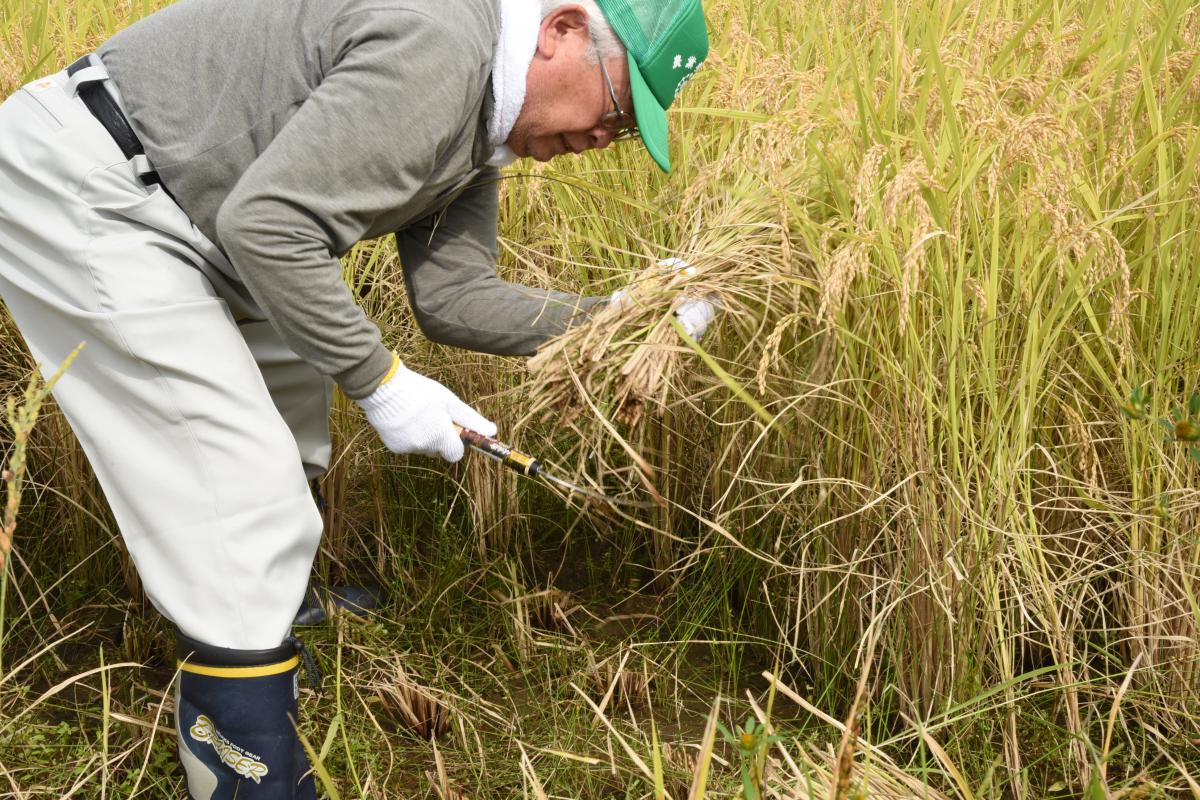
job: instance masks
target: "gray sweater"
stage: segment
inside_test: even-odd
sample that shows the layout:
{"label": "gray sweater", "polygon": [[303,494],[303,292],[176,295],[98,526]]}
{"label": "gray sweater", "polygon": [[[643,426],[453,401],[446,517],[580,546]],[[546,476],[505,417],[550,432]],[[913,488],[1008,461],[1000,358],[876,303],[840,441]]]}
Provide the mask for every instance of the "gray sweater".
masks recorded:
{"label": "gray sweater", "polygon": [[97,51],[122,95],[133,126],[164,183],[197,226],[225,252],[243,284],[288,345],[356,399],[370,393],[390,367],[390,354],[344,283],[338,258],[357,242],[395,233],[413,310],[424,334],[435,341],[496,354],[526,355],[603,299],[533,289],[500,280],[495,271],[498,173],[483,164],[491,154],[485,127],[492,107],[490,71],[500,18],[492,0],[182,0],[118,33]]}

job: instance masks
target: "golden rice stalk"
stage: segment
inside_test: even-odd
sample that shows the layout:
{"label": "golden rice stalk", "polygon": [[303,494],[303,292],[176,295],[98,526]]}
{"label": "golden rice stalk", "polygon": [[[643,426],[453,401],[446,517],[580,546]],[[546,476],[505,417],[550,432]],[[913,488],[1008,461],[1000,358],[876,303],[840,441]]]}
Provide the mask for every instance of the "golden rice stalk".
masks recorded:
{"label": "golden rice stalk", "polygon": [[789,329],[801,323],[805,317],[797,312],[785,316],[778,322],[767,339],[761,355],[756,373],[756,384],[760,394],[765,394],[767,389],[767,378],[773,368],[781,359],[781,351],[784,337]]}
{"label": "golden rice stalk", "polygon": [[[1104,489],[1104,475],[1101,460],[1093,438],[1080,414],[1071,403],[1061,402],[1061,410],[1066,420],[1066,425],[1069,436],[1068,443],[1074,450],[1074,466],[1079,480],[1083,483],[1086,491],[1094,496]],[[1073,399],[1076,405],[1083,404],[1077,394]]]}
{"label": "golden rice stalk", "polygon": [[988,296],[983,284],[978,280],[974,278],[966,278],[963,284],[963,291],[967,297],[974,300],[977,313],[981,319],[986,317],[989,309]]}
{"label": "golden rice stalk", "polygon": [[852,240],[844,243],[826,259],[822,259],[820,271],[822,293],[818,315],[827,325],[832,326],[836,320],[836,314],[843,309],[853,281],[867,273],[869,267],[868,248],[862,241]]}
{"label": "golden rice stalk", "polygon": [[81,342],[67,357],[57,371],[43,384],[40,375],[34,375],[30,380],[19,405],[15,396],[7,399],[7,421],[12,434],[12,453],[0,479],[6,487],[6,497],[0,529],[0,570],[5,569],[13,541],[25,478],[27,449],[29,437],[37,421],[42,405],[50,396],[51,390],[85,345]]}
{"label": "golden rice stalk", "polygon": [[902,260],[902,274],[900,292],[899,329],[902,334],[905,330],[910,316],[911,299],[917,290],[926,260],[925,251],[930,240],[944,232],[937,230],[929,205],[920,192],[926,188],[936,188],[936,184],[923,161],[914,159],[903,167],[885,189],[882,202],[884,218],[888,225],[898,228],[903,217],[910,216],[912,220],[911,242]]}

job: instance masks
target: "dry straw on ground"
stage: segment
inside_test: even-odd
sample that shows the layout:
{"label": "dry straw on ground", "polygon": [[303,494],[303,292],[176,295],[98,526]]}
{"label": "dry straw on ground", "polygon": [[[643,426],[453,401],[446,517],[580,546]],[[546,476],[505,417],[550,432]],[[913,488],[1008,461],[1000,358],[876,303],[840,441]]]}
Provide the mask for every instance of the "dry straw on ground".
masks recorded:
{"label": "dry straw on ground", "polygon": [[440,737],[449,730],[451,723],[451,710],[443,693],[421,684],[413,678],[405,668],[399,656],[394,656],[390,659],[375,659],[366,672],[356,676],[356,681],[365,692],[373,695],[382,714],[401,729],[425,740]]}
{"label": "dry straw on ground", "polygon": [[642,708],[649,704],[655,675],[647,661],[630,650],[623,650],[598,661],[589,650],[587,654],[589,663],[584,675],[584,684],[589,687],[600,709],[604,710],[611,703],[618,707],[629,705]]}

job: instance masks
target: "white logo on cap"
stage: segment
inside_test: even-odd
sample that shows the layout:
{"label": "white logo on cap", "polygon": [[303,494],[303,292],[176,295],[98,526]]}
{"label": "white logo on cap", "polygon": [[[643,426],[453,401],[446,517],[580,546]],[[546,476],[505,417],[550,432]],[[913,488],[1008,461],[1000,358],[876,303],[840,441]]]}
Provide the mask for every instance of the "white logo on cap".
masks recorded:
{"label": "white logo on cap", "polygon": [[672,69],[685,69],[689,71],[679,80],[673,94],[677,96],[683,87],[694,75],[694,70],[699,66],[700,60],[694,55],[687,56],[686,63],[682,54],[678,54],[674,56],[672,64]]}

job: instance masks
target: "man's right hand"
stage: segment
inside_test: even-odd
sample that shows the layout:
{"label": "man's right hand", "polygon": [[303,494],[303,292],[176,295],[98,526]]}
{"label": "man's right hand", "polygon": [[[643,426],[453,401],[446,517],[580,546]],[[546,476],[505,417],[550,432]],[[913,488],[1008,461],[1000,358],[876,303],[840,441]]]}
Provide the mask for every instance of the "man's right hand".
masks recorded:
{"label": "man's right hand", "polygon": [[454,425],[459,425],[487,436],[495,436],[498,427],[461,400],[441,383],[407,369],[394,354],[393,368],[373,393],[357,401],[387,448],[396,453],[415,453],[441,457],[450,462],[457,462],[464,455],[464,446]]}

